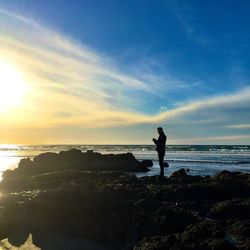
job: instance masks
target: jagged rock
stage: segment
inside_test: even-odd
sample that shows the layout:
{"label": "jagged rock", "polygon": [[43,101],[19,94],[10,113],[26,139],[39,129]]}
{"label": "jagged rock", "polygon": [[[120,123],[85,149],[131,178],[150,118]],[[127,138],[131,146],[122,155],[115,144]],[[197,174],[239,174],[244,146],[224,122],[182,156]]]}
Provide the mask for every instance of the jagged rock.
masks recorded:
{"label": "jagged rock", "polygon": [[233,242],[239,250],[240,249],[250,250],[250,221],[249,219],[247,220],[240,220],[236,221],[236,220],[228,226],[227,231],[227,238],[229,238],[231,242]]}
{"label": "jagged rock", "polygon": [[208,214],[208,216],[214,219],[225,219],[223,220],[230,219],[250,219],[250,199],[234,199],[232,200],[228,200],[216,203],[213,206],[210,210]]}
{"label": "jagged rock", "polygon": [[136,244],[136,246],[132,249],[135,250],[160,250],[173,249],[171,248],[174,244],[174,243],[178,241],[178,240],[175,235],[169,234],[171,235],[165,236],[161,236],[145,237],[143,240]]}
{"label": "jagged rock", "polygon": [[153,162],[150,160],[144,160],[139,164],[143,167],[152,167],[153,166]]}
{"label": "jagged rock", "polygon": [[26,159],[22,159],[19,164],[17,169],[13,170],[8,170],[3,173],[3,177],[5,180],[20,176],[30,176],[44,173],[48,172],[66,170],[72,170],[76,169],[84,171],[113,171],[136,172],[142,172],[149,171],[146,165],[149,165],[149,162],[143,163],[139,162],[131,153],[123,154],[111,154],[103,155],[99,153],[94,152],[90,150],[84,153],[76,149],[72,149],[68,151],[62,151],[58,154],[49,152],[41,154],[37,156],[32,160],[28,158]]}
{"label": "jagged rock", "polygon": [[250,178],[248,174],[247,173],[235,172],[231,172],[227,170],[224,170],[222,171],[213,177],[213,179],[217,181],[232,182],[237,182],[249,180],[248,181],[250,184]]}
{"label": "jagged rock", "polygon": [[225,249],[231,250],[229,249],[237,249],[234,244],[230,243],[225,237],[224,231],[224,227],[220,223],[214,222],[209,222],[205,221],[203,222],[194,224],[187,227],[183,233],[176,234],[171,234],[166,236],[162,236],[148,237],[144,239],[140,242],[134,248],[134,250],[158,250],[169,249],[173,250],[184,249],[188,249],[201,250],[199,249],[210,250],[214,249],[218,250]]}
{"label": "jagged rock", "polygon": [[183,168],[179,170],[174,172],[174,173],[171,174],[170,178],[186,177],[188,176],[185,170],[185,168],[184,170]]}
{"label": "jagged rock", "polygon": [[163,235],[184,230],[184,228],[190,224],[197,222],[198,218],[187,210],[177,206],[170,206],[169,204],[165,204],[159,200],[143,199],[135,203],[135,209],[134,207],[135,213],[134,222],[137,226],[137,229],[139,237],[147,236],[158,235],[158,234]]}
{"label": "jagged rock", "polygon": [[[112,246],[111,249],[169,249],[173,250],[182,249],[250,249],[250,219],[249,215],[250,205],[250,174],[223,172],[212,178],[187,175],[184,169],[175,172],[171,178],[155,176],[138,178],[134,175],[124,173],[123,166],[130,170],[141,167],[132,154],[114,155],[104,155],[91,151],[84,153],[78,150],[72,150],[59,153],[46,153],[33,160],[26,159],[21,161],[17,170],[5,172],[3,180],[0,184],[1,197],[0,202],[0,239],[8,238],[12,245],[17,245],[24,242],[28,235],[32,232],[34,245],[42,248],[42,235],[53,235],[60,239],[81,239],[94,241]],[[122,171],[98,171],[103,168],[120,170]],[[127,163],[131,163],[129,169]]]}

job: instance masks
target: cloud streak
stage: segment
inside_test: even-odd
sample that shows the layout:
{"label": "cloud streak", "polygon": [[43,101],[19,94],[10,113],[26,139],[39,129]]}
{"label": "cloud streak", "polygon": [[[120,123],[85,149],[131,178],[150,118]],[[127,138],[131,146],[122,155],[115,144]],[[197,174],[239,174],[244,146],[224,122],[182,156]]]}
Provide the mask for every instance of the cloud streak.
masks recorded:
{"label": "cloud streak", "polygon": [[187,38],[191,40],[197,44],[203,47],[206,47],[212,44],[214,44],[214,41],[209,37],[200,31],[197,27],[197,23],[201,21],[201,19],[197,19],[196,11],[193,7],[189,5],[185,5],[185,3],[174,0],[175,1],[168,1],[168,6],[173,13],[179,24],[182,28]]}
{"label": "cloud streak", "polygon": [[226,126],[229,128],[238,129],[250,129],[250,124],[235,124],[234,125],[230,125]]}
{"label": "cloud streak", "polygon": [[[242,122],[248,122],[250,99],[250,88],[247,87],[236,92],[196,100],[184,101],[175,108],[158,110],[162,107],[169,106],[168,101],[159,106],[155,113],[148,115],[147,110],[151,107],[150,98],[166,98],[174,91],[198,87],[192,83],[186,83],[171,75],[166,73],[158,75],[149,69],[140,70],[136,69],[131,74],[117,67],[115,62],[110,58],[87,47],[65,36],[51,30],[25,17],[0,9],[0,13],[4,16],[0,22],[0,60],[9,62],[22,73],[29,89],[22,106],[12,110],[5,114],[0,114],[0,121],[3,127],[10,130],[15,128],[36,129],[63,127],[105,128],[123,125],[152,124],[191,124],[195,123],[210,124],[219,124],[233,129],[238,128],[249,128],[249,125],[227,125]],[[138,110],[137,105],[144,105],[144,110]],[[235,112],[238,107],[239,111]]]}
{"label": "cloud streak", "polygon": [[[154,96],[157,98],[164,93],[169,93],[179,88],[182,89],[189,85],[169,75],[164,74],[158,75],[146,70],[142,71],[134,70],[134,74],[125,73],[116,67],[112,59],[97,53],[83,45],[42,26],[34,21],[8,11],[0,9],[1,14],[5,17],[2,20],[1,26],[6,28],[0,33],[1,53],[1,60],[9,61],[17,67],[23,74],[29,85],[30,93],[26,98],[25,103],[18,111],[20,115],[4,117],[4,120],[11,123],[26,120],[26,123],[33,126],[52,126],[73,124],[77,124],[89,127],[98,126],[96,127],[145,122],[151,122],[151,117],[137,111],[136,106],[137,102],[144,103],[143,96]],[[35,113],[44,119],[41,120],[33,119]],[[63,113],[69,113],[68,117],[57,115]]]}

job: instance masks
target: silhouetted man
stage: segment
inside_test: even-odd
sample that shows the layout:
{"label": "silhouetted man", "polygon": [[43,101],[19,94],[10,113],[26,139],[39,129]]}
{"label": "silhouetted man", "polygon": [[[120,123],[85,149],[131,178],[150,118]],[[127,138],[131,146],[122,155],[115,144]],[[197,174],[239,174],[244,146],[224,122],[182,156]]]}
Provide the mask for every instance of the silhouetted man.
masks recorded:
{"label": "silhouetted man", "polygon": [[159,134],[158,140],[154,138],[153,137],[153,141],[156,145],[156,151],[158,152],[158,156],[160,168],[160,176],[163,177],[164,175],[164,163],[165,149],[166,139],[167,139],[166,135],[165,135],[162,127],[158,127],[157,130]]}

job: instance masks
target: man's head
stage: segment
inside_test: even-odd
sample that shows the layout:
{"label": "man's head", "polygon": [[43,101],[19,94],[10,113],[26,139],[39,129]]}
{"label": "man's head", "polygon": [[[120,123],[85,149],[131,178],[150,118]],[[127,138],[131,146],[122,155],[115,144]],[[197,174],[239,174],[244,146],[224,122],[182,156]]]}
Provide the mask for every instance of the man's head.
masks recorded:
{"label": "man's head", "polygon": [[157,130],[159,134],[163,133],[164,132],[162,127],[158,127]]}

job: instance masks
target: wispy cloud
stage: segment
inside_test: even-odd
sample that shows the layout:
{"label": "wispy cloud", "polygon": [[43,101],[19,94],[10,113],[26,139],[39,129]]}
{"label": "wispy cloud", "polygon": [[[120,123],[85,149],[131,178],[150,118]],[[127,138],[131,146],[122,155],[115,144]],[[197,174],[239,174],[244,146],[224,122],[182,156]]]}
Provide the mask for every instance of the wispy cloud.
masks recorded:
{"label": "wispy cloud", "polygon": [[214,40],[202,33],[200,31],[197,27],[197,23],[202,21],[201,20],[200,18],[198,21],[197,14],[195,8],[190,5],[185,4],[183,1],[172,0],[174,1],[168,1],[168,6],[172,12],[182,28],[188,39],[189,39],[201,46],[205,47],[214,43]]}
{"label": "wispy cloud", "polygon": [[[238,120],[239,116],[243,114],[246,119],[250,112],[249,108],[250,102],[250,86],[245,88],[237,92],[228,94],[220,95],[202,99],[203,100],[194,101],[187,103],[175,109],[165,112],[163,112],[153,118],[156,120],[163,120],[175,118],[179,117],[186,118],[183,116],[194,114],[200,117],[208,117],[212,118],[216,117],[217,120],[219,118],[224,119],[226,117],[231,120]],[[238,106],[238,110],[236,110]]]}
{"label": "wispy cloud", "polygon": [[[161,74],[152,72],[151,68],[139,67],[127,73],[117,67],[114,61],[106,56],[96,52],[80,43],[40,25],[34,21],[16,14],[0,9],[3,16],[0,25],[5,28],[0,32],[1,54],[1,59],[14,63],[23,73],[29,85],[30,91],[23,106],[18,111],[19,115],[4,117],[4,121],[24,125],[23,121],[30,126],[52,126],[72,124],[78,124],[90,127],[112,126],[122,124],[130,124],[158,120],[158,118],[145,115],[136,110],[136,103],[140,102],[145,103],[144,96],[153,96],[161,98],[176,90],[190,87],[193,83],[186,83],[170,75],[165,72]],[[39,115],[42,119],[37,120],[34,115]],[[66,112],[69,116],[61,115]]]}
{"label": "wispy cloud", "polygon": [[232,124],[234,125],[230,125],[226,126],[229,128],[238,129],[250,129],[250,124]]}
{"label": "wispy cloud", "polygon": [[[112,127],[122,125],[149,124],[186,124],[201,124],[211,123],[226,126],[249,118],[250,88],[246,87],[236,92],[195,100],[183,101],[177,106],[169,105],[167,98],[159,107],[155,114],[148,115],[147,109],[152,105],[149,101],[151,97],[164,99],[174,91],[197,87],[196,83],[185,82],[165,72],[160,74],[146,67],[139,67],[129,71],[118,68],[112,59],[85,46],[79,42],[51,30],[27,18],[0,9],[2,16],[0,23],[0,54],[1,60],[9,61],[22,73],[29,88],[28,92],[22,106],[11,111],[7,114],[0,115],[0,122],[5,130],[17,128],[35,128],[39,129],[57,127],[69,126],[89,128],[95,128]],[[140,111],[136,108],[137,103],[144,104],[144,109]]]}
{"label": "wispy cloud", "polygon": [[208,137],[190,138],[180,139],[172,140],[172,143],[193,144],[210,144],[211,142],[213,143],[220,144],[225,143],[228,141],[232,142],[233,143],[237,142],[236,143],[240,140],[248,140],[250,139],[250,135],[249,134],[246,134],[242,135],[228,135]]}

